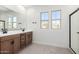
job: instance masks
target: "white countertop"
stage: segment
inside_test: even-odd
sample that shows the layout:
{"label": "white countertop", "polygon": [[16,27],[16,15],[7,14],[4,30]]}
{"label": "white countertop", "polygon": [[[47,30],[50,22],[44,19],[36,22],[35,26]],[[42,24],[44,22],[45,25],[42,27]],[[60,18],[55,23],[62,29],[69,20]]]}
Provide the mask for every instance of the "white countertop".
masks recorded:
{"label": "white countertop", "polygon": [[10,35],[23,33],[27,32],[31,32],[33,30],[25,30],[24,32],[20,30],[16,30],[12,31],[8,31],[8,32],[4,34],[1,32],[0,33],[0,37],[6,36]]}

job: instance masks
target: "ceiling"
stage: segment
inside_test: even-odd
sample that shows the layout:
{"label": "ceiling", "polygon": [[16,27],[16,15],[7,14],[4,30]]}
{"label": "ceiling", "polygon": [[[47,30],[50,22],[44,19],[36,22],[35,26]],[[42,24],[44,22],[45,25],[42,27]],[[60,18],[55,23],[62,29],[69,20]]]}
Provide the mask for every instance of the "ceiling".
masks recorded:
{"label": "ceiling", "polygon": [[8,11],[10,9],[3,7],[5,6],[0,5],[0,9],[1,13],[3,11]]}
{"label": "ceiling", "polygon": [[[7,6],[9,7],[5,7],[8,5],[0,5],[0,12],[13,11],[13,10],[14,9],[16,10],[17,8],[17,12],[18,11],[23,8],[20,7],[16,7],[19,5],[13,5],[15,6],[11,5]],[[21,5],[26,9],[32,7],[38,7],[40,6],[34,5]],[[14,7],[15,7],[16,8],[14,8]],[[20,9],[19,10],[19,8],[20,8]],[[13,8],[13,9],[12,9],[12,8]]]}

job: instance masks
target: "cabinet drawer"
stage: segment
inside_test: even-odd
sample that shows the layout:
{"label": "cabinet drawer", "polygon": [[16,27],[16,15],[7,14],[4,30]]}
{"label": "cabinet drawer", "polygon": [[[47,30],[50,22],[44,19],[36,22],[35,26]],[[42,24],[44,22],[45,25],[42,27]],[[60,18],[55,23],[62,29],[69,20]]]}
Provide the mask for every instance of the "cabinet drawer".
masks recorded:
{"label": "cabinet drawer", "polygon": [[11,35],[3,37],[1,37],[0,41],[11,40],[12,39],[19,38],[21,36],[18,34],[14,34],[16,35]]}

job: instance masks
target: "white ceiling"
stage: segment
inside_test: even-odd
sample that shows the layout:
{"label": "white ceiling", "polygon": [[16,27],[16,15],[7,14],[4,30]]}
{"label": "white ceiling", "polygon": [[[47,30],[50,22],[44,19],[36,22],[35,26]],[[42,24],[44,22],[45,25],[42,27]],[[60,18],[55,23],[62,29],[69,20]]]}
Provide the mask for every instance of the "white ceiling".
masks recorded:
{"label": "white ceiling", "polygon": [[5,6],[0,5],[0,9],[1,13],[3,11],[8,11],[10,9],[3,7]]}
{"label": "white ceiling", "polygon": [[5,7],[12,11],[17,13],[21,13],[24,14],[26,10],[24,7],[25,6],[19,5],[4,5],[4,7]]}
{"label": "white ceiling", "polygon": [[[10,6],[4,5],[0,5],[0,12],[12,11],[17,10],[18,11],[23,8],[20,7],[16,7],[19,5],[8,5]],[[37,5],[22,5],[25,9],[33,7],[40,7]],[[15,8],[14,9],[14,7],[15,7]],[[12,10],[12,8],[13,8],[13,9]],[[20,8],[20,9],[19,10],[19,8]]]}

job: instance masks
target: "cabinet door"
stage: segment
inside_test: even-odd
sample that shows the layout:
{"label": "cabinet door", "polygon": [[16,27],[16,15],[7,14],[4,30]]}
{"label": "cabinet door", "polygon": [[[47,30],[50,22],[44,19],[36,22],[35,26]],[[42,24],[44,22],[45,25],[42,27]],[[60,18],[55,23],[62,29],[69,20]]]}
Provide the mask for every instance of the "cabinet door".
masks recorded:
{"label": "cabinet door", "polygon": [[27,35],[26,38],[27,36],[26,42],[28,42],[28,44],[32,43],[32,32],[29,32],[25,34]]}
{"label": "cabinet door", "polygon": [[26,33],[20,35],[20,44],[21,46],[19,47],[24,48],[26,45],[26,38],[25,34]]}
{"label": "cabinet door", "polygon": [[26,47],[29,43],[28,32],[27,34],[26,32]]}
{"label": "cabinet door", "polygon": [[20,49],[20,37],[16,37],[14,40],[14,53],[17,53]]}
{"label": "cabinet door", "polygon": [[8,40],[6,41],[2,41],[1,44],[1,53],[13,53],[13,41],[12,40]]}

